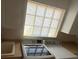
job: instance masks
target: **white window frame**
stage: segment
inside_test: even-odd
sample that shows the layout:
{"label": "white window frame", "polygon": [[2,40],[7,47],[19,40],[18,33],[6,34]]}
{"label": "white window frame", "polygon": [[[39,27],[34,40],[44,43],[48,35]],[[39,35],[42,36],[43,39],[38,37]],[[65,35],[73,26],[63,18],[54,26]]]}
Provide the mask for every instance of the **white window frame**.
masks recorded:
{"label": "white window frame", "polygon": [[[54,35],[53,36],[46,36],[46,37],[52,37],[54,38],[57,37],[58,31],[59,31],[65,13],[65,9],[57,8],[62,10],[62,14],[59,20],[59,21],[57,26],[56,33],[55,33],[55,36]],[[45,6],[47,8],[48,7],[52,8],[52,6],[49,6],[41,3],[35,2],[34,1],[28,1],[28,2],[34,3],[38,5],[42,5]],[[45,18],[46,18],[45,15],[46,15],[46,13],[44,13],[44,17],[43,17],[44,19],[43,19],[43,22],[41,27],[41,31],[40,34],[41,34],[43,28],[43,23],[44,23]],[[31,37],[45,37],[45,36],[33,36],[32,34]],[[36,12],[37,12],[37,7],[36,7],[35,15],[33,15],[36,18],[37,15],[36,15]],[[24,32],[23,35],[24,37],[30,37],[26,35],[24,36]],[[34,25],[32,26],[33,27],[33,31],[34,31],[34,27],[36,27]],[[26,13],[26,15],[32,15],[32,14],[28,14]],[[56,9],[57,7],[53,7],[54,9]],[[34,24],[35,24],[35,21],[36,19],[34,19]],[[51,26],[52,22],[50,23],[50,26]],[[50,30],[51,27],[49,27],[49,30]],[[51,18],[53,17],[53,14]],[[24,26],[27,26],[27,25],[24,25]],[[42,17],[41,15],[40,17]],[[52,21],[52,18],[51,21]],[[54,11],[55,11],[55,10]],[[48,17],[47,17],[48,18]],[[37,26],[38,27],[38,26]],[[24,28],[25,28],[25,27]],[[25,29],[24,29],[25,30]],[[49,32],[49,31],[48,31]],[[32,32],[33,33],[33,32]],[[48,33],[49,34],[49,33]]]}

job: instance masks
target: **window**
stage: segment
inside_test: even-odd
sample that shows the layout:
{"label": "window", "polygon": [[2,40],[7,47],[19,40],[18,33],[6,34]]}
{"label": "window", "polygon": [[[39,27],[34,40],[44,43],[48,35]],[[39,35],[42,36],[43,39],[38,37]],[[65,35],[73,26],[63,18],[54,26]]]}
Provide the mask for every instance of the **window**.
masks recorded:
{"label": "window", "polygon": [[24,34],[22,35],[27,36],[41,37],[56,37],[59,29],[60,27],[61,22],[64,14],[65,12],[65,10],[60,8],[48,6],[43,4],[30,1],[28,1],[27,6],[26,15],[24,29]]}

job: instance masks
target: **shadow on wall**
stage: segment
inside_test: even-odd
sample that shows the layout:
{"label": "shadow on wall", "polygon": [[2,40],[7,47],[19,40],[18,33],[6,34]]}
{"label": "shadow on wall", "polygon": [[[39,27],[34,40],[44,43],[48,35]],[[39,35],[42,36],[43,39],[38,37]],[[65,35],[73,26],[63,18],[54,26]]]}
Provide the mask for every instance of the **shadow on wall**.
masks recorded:
{"label": "shadow on wall", "polygon": [[78,42],[78,39],[76,35],[67,34],[62,32],[59,32],[57,38],[58,40],[68,42]]}

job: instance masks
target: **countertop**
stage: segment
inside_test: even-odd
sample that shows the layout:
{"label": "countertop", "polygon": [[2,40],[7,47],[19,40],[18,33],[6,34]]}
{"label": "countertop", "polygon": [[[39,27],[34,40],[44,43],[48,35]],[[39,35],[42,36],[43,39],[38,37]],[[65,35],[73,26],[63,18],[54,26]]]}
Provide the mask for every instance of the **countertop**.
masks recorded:
{"label": "countertop", "polygon": [[77,56],[75,55],[67,49],[60,45],[46,45],[48,49],[51,54],[54,54],[55,58],[58,59],[77,59]]}
{"label": "countertop", "polygon": [[78,52],[78,44],[77,43],[69,42],[62,42],[62,44],[61,45],[65,48],[72,52],[72,53],[77,54]]}
{"label": "countertop", "polygon": [[[47,44],[45,45],[51,54],[55,56],[56,59],[77,59],[77,55],[73,54],[78,51],[74,49],[74,45],[66,43],[61,44],[63,45],[53,45]],[[22,58],[22,54],[20,42],[15,42],[15,55],[11,56],[7,56],[6,58],[11,59],[18,59]],[[5,57],[2,58],[5,59]],[[77,45],[76,44],[76,46],[77,46]],[[73,49],[72,50],[72,48],[73,48]],[[76,47],[76,49],[77,49],[77,48]]]}
{"label": "countertop", "polygon": [[20,42],[15,42],[14,40],[15,44],[15,54],[10,56],[2,57],[1,58],[5,59],[6,58],[11,59],[9,58],[13,59],[17,59],[18,57],[18,59],[22,58],[22,54],[21,49]]}

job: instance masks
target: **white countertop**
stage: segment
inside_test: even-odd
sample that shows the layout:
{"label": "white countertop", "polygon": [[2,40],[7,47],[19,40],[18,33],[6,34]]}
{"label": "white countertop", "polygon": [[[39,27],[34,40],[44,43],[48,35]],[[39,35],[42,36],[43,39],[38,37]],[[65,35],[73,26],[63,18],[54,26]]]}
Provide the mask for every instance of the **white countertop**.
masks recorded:
{"label": "white countertop", "polygon": [[51,54],[54,54],[56,59],[77,59],[77,56],[75,55],[65,48],[59,45],[46,45],[48,49]]}

